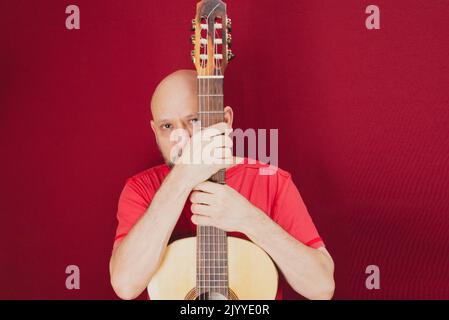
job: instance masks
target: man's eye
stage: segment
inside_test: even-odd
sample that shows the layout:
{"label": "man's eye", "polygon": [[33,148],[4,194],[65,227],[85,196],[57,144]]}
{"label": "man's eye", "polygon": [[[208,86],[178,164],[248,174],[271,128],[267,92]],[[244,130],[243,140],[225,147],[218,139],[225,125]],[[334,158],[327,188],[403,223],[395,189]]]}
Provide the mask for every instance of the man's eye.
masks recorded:
{"label": "man's eye", "polygon": [[173,126],[170,124],[163,124],[162,127],[162,129],[169,129]]}
{"label": "man's eye", "polygon": [[196,118],[189,120],[193,123],[196,123],[200,120]]}

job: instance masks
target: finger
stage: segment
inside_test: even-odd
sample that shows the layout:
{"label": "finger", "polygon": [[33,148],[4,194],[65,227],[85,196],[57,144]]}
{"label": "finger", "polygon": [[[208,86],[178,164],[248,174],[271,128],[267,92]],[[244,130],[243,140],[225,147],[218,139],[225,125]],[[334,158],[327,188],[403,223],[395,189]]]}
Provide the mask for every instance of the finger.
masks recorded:
{"label": "finger", "polygon": [[218,135],[211,138],[211,144],[212,142],[214,146],[227,147],[232,148],[233,146],[233,140],[227,135]]}
{"label": "finger", "polygon": [[210,139],[215,136],[218,136],[223,135],[227,132],[229,132],[232,130],[227,123],[223,122],[221,122],[207,128],[203,130],[203,135],[204,139]]}
{"label": "finger", "polygon": [[191,210],[193,214],[196,214],[208,216],[210,215],[209,209],[208,211],[209,206],[204,204],[196,203],[192,203],[191,208]]}
{"label": "finger", "polygon": [[210,217],[199,215],[194,214],[191,218],[192,223],[193,223],[196,225],[209,226],[213,226],[213,221]]}
{"label": "finger", "polygon": [[210,128],[214,128],[219,130],[219,131],[224,133],[227,129],[230,129],[229,125],[225,122],[221,122],[217,123],[209,127]]}
{"label": "finger", "polygon": [[194,187],[193,190],[198,190],[200,191],[209,193],[214,194],[221,192],[223,190],[223,186],[220,184],[209,181],[204,181],[206,182],[203,182]]}
{"label": "finger", "polygon": [[195,191],[191,193],[190,200],[192,203],[199,204],[211,205],[214,202],[213,197],[210,193],[208,193],[200,191]]}
{"label": "finger", "polygon": [[220,164],[224,163],[224,160],[232,157],[232,150],[229,148],[215,148],[213,151],[213,158],[214,164]]}
{"label": "finger", "polygon": [[193,131],[194,133],[199,131],[200,129],[201,131],[201,121],[199,118],[198,121],[194,122],[192,127],[193,129]]}

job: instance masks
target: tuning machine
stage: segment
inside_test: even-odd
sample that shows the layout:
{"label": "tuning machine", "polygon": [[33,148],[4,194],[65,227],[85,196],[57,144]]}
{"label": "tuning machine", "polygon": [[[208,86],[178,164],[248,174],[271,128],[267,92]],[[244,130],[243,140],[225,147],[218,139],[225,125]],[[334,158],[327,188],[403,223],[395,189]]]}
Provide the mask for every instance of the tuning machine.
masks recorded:
{"label": "tuning machine", "polygon": [[230,33],[227,33],[226,38],[227,36],[226,42],[229,47],[233,46],[232,45],[232,37]]}
{"label": "tuning machine", "polygon": [[228,19],[227,17],[226,22],[228,32],[232,32],[232,21],[229,17]]}

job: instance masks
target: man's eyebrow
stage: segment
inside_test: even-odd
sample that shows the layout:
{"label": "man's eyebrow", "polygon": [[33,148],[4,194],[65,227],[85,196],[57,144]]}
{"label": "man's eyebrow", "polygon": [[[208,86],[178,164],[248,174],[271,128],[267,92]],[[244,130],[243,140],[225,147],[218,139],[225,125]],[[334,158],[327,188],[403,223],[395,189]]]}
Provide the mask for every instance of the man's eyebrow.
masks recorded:
{"label": "man's eyebrow", "polygon": [[169,122],[172,120],[170,119],[160,119],[162,120],[157,120],[156,123],[161,124],[162,123]]}
{"label": "man's eyebrow", "polygon": [[198,117],[198,113],[192,113],[186,116],[183,117],[185,118]]}
{"label": "man's eyebrow", "polygon": [[[165,119],[167,118],[163,119],[155,121],[155,122],[159,124],[162,123],[166,122],[170,122],[174,119]],[[187,118],[198,117],[198,113],[192,113],[183,117],[185,119]]]}

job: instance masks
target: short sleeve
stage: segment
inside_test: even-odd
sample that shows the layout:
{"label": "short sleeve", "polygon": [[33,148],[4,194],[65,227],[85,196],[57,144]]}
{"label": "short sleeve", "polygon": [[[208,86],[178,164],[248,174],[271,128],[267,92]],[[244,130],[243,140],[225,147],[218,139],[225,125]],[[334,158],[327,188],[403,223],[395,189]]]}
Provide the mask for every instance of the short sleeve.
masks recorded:
{"label": "short sleeve", "polygon": [[148,190],[144,190],[138,181],[129,178],[126,183],[119,198],[117,213],[117,217],[118,223],[114,243],[114,249],[118,244],[128,233],[146,211],[151,200],[146,198],[148,198]]}
{"label": "short sleeve", "polygon": [[308,211],[304,202],[298,190],[293,182],[290,173],[284,176],[280,176],[277,194],[273,209],[273,220],[297,240],[306,245],[315,248],[324,247],[324,243],[319,234]]}

